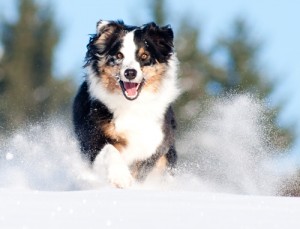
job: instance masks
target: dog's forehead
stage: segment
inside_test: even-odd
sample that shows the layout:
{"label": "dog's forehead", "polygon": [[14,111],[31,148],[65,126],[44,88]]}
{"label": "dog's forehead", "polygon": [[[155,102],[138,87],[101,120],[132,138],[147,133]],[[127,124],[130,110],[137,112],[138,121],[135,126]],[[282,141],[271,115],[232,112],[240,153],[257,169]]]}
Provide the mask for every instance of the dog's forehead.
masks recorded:
{"label": "dog's forehead", "polygon": [[[136,54],[144,53],[148,46],[146,41],[145,38],[141,32],[142,31],[140,27],[137,27],[132,30],[128,30],[122,37],[121,39],[122,41],[122,50],[120,50],[126,53],[126,54],[133,53],[135,57]],[[144,50],[143,52],[141,51]]]}
{"label": "dog's forehead", "polygon": [[134,40],[134,30],[132,31],[128,31],[123,38],[123,49],[124,49],[126,50],[122,50],[124,51],[128,52],[127,53],[135,50],[136,48]]}

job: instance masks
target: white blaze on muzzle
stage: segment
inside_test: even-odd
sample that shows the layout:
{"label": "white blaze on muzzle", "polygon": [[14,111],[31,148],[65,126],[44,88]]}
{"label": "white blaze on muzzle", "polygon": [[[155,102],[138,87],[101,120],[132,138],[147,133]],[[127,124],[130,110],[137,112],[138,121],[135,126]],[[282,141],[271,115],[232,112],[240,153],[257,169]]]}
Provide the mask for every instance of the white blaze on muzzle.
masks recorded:
{"label": "white blaze on muzzle", "polygon": [[136,60],[136,57],[137,47],[134,41],[134,31],[132,31],[124,35],[122,48],[120,50],[124,57],[122,61],[120,73],[120,80],[121,80],[120,84],[122,88],[124,94],[127,99],[132,100],[138,97],[138,95],[143,83],[143,75],[140,67],[140,63]]}
{"label": "white blaze on muzzle", "polygon": [[[131,31],[124,36],[122,48],[121,47],[120,52],[123,54],[124,58],[122,62],[121,73],[121,80],[126,82],[127,81],[136,82],[134,83],[139,83],[143,80],[142,72],[140,68],[140,64],[136,59],[137,46],[136,45],[134,41],[134,31]],[[128,71],[129,70],[135,70],[136,72],[136,76],[132,79],[128,79],[125,75],[126,71]]]}

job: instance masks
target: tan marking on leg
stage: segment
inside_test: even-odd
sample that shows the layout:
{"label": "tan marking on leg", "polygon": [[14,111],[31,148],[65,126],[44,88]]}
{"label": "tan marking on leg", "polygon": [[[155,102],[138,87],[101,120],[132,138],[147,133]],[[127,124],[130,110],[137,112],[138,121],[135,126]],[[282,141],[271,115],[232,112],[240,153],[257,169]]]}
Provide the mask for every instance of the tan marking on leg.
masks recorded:
{"label": "tan marking on leg", "polygon": [[155,165],[154,169],[161,172],[162,173],[166,171],[168,163],[166,156],[167,155],[164,155],[160,157],[157,161]]}
{"label": "tan marking on leg", "polygon": [[111,144],[121,153],[123,149],[127,146],[127,139],[126,139],[124,134],[117,132],[115,129],[114,123],[110,122],[108,123],[102,124],[102,129],[104,133],[104,135],[108,137],[108,138],[112,140]]}
{"label": "tan marking on leg", "polygon": [[136,179],[138,179],[138,175],[139,176],[142,164],[142,162],[136,162],[130,166],[131,175]]}
{"label": "tan marking on leg", "polygon": [[146,178],[147,179],[161,179],[168,171],[168,162],[166,156],[167,155],[163,155],[157,160],[153,168],[149,173]]}

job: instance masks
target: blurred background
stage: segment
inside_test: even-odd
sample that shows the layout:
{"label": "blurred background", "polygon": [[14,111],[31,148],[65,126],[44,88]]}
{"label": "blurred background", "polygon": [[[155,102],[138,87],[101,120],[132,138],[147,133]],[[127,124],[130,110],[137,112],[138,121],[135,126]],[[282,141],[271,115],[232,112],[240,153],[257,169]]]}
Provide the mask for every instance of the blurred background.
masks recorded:
{"label": "blurred background", "polygon": [[[180,78],[183,93],[175,105],[179,127],[179,135],[183,135],[193,124],[193,120],[198,119],[213,100],[229,94],[249,94],[260,100],[266,108],[263,115],[264,121],[268,123],[268,141],[275,148],[272,152],[281,158],[285,167],[300,168],[300,93],[298,89],[300,84],[300,71],[299,64],[300,48],[298,43],[300,39],[300,31],[296,25],[300,18],[299,12],[300,2],[296,0],[274,2],[270,0],[252,1],[240,0],[220,1],[214,0],[208,1],[194,0],[178,1],[164,0],[140,1],[136,0],[118,1],[86,0],[82,1],[60,0],[0,0],[0,141],[4,141],[15,131],[31,123],[41,122],[53,117],[59,117],[70,123],[72,100],[84,75],[83,63],[89,36],[95,32],[96,22],[102,19],[111,20],[122,19],[127,24],[140,25],[153,21],[160,25],[170,24],[175,32],[175,45],[180,63]],[[280,194],[300,196],[300,172],[296,172],[284,185]]]}

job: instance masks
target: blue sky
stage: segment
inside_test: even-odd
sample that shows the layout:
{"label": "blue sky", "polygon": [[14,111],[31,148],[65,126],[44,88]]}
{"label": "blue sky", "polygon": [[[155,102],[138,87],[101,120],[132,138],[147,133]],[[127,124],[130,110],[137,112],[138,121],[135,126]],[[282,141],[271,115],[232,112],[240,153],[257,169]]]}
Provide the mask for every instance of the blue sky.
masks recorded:
{"label": "blue sky", "polygon": [[[168,23],[174,27],[176,36],[176,25],[182,17],[186,17],[195,25],[202,29],[202,41],[201,45],[204,49],[210,46],[216,37],[228,32],[232,20],[238,16],[244,16],[252,27],[254,35],[263,42],[263,48],[261,58],[263,65],[273,81],[277,82],[275,92],[272,97],[274,103],[283,103],[284,109],[280,116],[279,123],[294,126],[299,136],[297,143],[300,156],[300,57],[300,32],[298,24],[300,20],[300,0],[280,0],[276,1],[268,0],[211,0],[207,1],[197,0],[189,0],[181,1],[167,0],[167,9],[169,13]],[[118,0],[75,0],[36,0],[40,3],[50,1],[54,8],[56,19],[62,31],[62,39],[56,51],[55,58],[55,73],[59,75],[76,74],[79,78],[83,73],[82,67],[85,49],[90,34],[95,32],[95,24],[100,19],[122,19],[128,24],[142,24],[152,20],[147,7],[147,1],[131,0],[124,1]],[[1,0],[0,5],[0,13],[12,21],[15,17],[14,0]]]}

